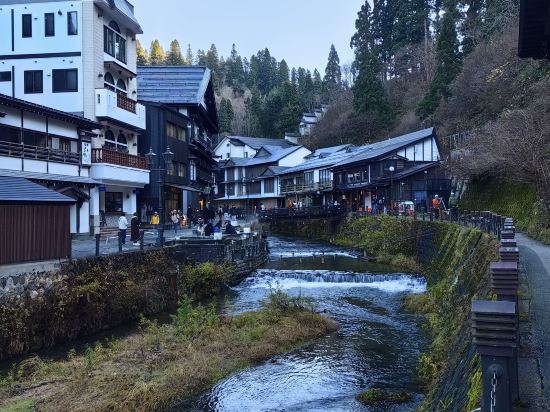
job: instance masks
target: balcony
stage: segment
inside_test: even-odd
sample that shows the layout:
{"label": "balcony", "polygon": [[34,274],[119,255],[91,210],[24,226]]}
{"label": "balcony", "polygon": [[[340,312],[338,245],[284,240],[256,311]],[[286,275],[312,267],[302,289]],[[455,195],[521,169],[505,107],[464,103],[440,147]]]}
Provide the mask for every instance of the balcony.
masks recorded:
{"label": "balcony", "polygon": [[119,123],[123,123],[133,129],[145,130],[146,126],[146,110],[144,106],[122,94],[106,89],[96,89],[96,117],[101,118],[109,119]]}
{"label": "balcony", "polygon": [[332,188],[332,180],[327,182],[303,183],[287,185],[281,185],[280,190],[280,194],[300,193],[305,192],[312,192]]}
{"label": "balcony", "polygon": [[0,155],[11,157],[24,158],[26,159],[39,160],[78,165],[80,162],[80,154],[78,153],[69,152],[52,149],[45,147],[40,147],[22,144],[23,143],[16,143],[0,141]]}
{"label": "balcony", "polygon": [[145,157],[136,155],[132,155],[127,153],[105,148],[99,149],[92,149],[92,163],[103,163],[146,170],[148,170],[148,163]]}
{"label": "balcony", "polygon": [[105,184],[109,184],[127,186],[143,186],[149,183],[149,176],[148,163],[145,157],[133,155],[106,148],[100,149],[92,149],[92,167],[90,173],[92,178]]}

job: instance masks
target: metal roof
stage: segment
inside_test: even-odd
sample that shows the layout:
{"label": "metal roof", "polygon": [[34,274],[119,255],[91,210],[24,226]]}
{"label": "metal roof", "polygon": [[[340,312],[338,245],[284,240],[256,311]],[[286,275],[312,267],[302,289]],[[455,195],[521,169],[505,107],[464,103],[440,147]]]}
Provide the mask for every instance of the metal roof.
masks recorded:
{"label": "metal roof", "polygon": [[321,148],[316,150],[305,158],[309,159],[321,156],[324,156],[336,153],[349,148],[354,147],[353,145],[349,144],[343,144],[343,145]]}
{"label": "metal roof", "polygon": [[343,166],[354,163],[372,159],[388,154],[417,141],[422,140],[435,135],[434,128],[429,128],[411,133],[360,147],[360,153],[355,155],[336,164],[335,167]]}
{"label": "metal roof", "polygon": [[138,99],[142,101],[155,102],[169,104],[191,104],[198,105],[203,103],[205,94],[211,79],[211,71],[205,66],[139,66],[137,70],[138,74],[137,78],[138,84]]}
{"label": "metal roof", "polygon": [[141,27],[134,14],[134,7],[131,3],[126,0],[94,0],[94,3],[98,6],[110,10],[114,13],[116,17],[124,19],[125,23],[137,34],[143,34],[143,31]]}
{"label": "metal roof", "polygon": [[8,202],[12,203],[17,202],[50,203],[75,203],[75,201],[69,197],[20,177],[12,177],[0,176],[0,202]]}
{"label": "metal roof", "polygon": [[282,148],[274,146],[264,146],[265,149],[269,151],[272,155],[267,156],[247,158],[231,158],[227,161],[233,163],[233,165],[227,166],[227,162],[224,167],[232,167],[239,166],[244,167],[265,164],[277,162],[301,148],[304,146],[293,146],[286,148]]}
{"label": "metal roof", "polygon": [[88,177],[76,176],[62,175],[45,173],[11,170],[4,169],[0,169],[0,177],[18,177],[26,179],[41,181],[52,181],[73,183],[98,186],[100,183]]}
{"label": "metal roof", "polygon": [[[328,156],[324,157],[318,157],[313,159],[307,160],[303,163],[287,169],[278,174],[289,174],[296,173],[302,171],[314,169],[318,169],[329,168],[338,163],[344,161],[344,160],[357,155],[357,152],[336,152]],[[365,150],[365,147],[362,149]]]}
{"label": "metal roof", "polygon": [[289,148],[287,147],[295,146],[294,144],[284,139],[268,138],[247,137],[241,136],[228,136],[228,139],[232,140],[236,140],[257,150],[264,146],[276,146],[284,148]]}
{"label": "metal roof", "polygon": [[80,116],[55,109],[6,95],[0,93],[0,105],[21,109],[38,114],[67,122],[76,124],[88,130],[101,129],[102,126],[96,122]]}

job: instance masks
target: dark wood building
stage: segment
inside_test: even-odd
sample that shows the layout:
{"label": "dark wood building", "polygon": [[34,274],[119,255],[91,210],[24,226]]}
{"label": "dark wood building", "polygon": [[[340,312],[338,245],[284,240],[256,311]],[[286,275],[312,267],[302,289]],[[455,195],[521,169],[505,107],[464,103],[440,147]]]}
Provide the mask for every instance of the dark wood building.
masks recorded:
{"label": "dark wood building", "polygon": [[213,145],[218,133],[218,119],[214,92],[210,70],[204,66],[146,66],[138,68],[138,90],[139,100],[144,103],[158,103],[185,116],[189,120],[187,125],[188,131],[187,139],[188,147],[188,173],[189,185],[196,190],[190,192],[188,203],[197,208],[202,209],[213,200],[214,174],[217,163],[212,151]]}
{"label": "dark wood building", "polygon": [[[150,182],[143,190],[138,193],[138,211],[140,211],[142,220],[149,221],[152,213],[158,209],[159,203],[159,177],[161,178],[163,190],[162,194],[165,216],[165,221],[169,221],[168,216],[173,209],[185,211],[189,203],[197,203],[192,200],[201,192],[190,185],[190,149],[192,138],[192,121],[189,117],[166,105],[155,103],[145,103],[146,109],[146,133],[142,135],[142,139],[139,150],[141,155],[146,155],[150,149],[157,155],[151,168]],[[170,166],[166,169],[161,155],[169,149],[174,155]],[[159,166],[167,171],[159,172]],[[165,176],[160,176],[161,172]]]}
{"label": "dark wood building", "polygon": [[550,58],[550,2],[547,0],[521,0],[520,5],[519,40],[518,41],[518,57],[525,58],[546,59]]}
{"label": "dark wood building", "polygon": [[70,207],[76,202],[71,198],[25,179],[16,177],[6,177],[0,176],[0,238],[0,265],[23,262],[47,260],[66,258],[71,256]]}

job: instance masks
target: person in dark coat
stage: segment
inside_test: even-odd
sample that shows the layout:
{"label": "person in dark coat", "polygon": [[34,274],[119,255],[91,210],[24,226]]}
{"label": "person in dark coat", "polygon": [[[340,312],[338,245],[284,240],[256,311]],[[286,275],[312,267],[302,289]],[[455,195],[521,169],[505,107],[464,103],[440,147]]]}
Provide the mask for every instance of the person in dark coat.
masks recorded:
{"label": "person in dark coat", "polygon": [[236,234],[236,232],[235,227],[232,226],[230,221],[228,221],[226,226],[225,229],[225,234]]}
{"label": "person in dark coat", "polygon": [[137,215],[137,213],[134,213],[132,218],[131,221],[131,241],[135,244],[133,245],[137,245],[139,244],[140,234],[140,220]]}
{"label": "person in dark coat", "polygon": [[211,222],[208,222],[204,229],[204,236],[208,237],[213,235],[214,230],[213,226]]}
{"label": "person in dark coat", "polygon": [[191,206],[191,204],[189,204],[187,210],[187,217],[189,228],[191,228],[193,222],[195,217],[194,214],[194,212]]}

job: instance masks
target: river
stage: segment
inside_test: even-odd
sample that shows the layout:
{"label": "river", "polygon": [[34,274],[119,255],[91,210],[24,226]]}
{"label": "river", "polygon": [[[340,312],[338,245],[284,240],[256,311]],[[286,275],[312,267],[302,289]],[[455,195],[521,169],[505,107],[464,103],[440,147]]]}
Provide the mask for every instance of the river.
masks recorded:
{"label": "river", "polygon": [[[367,411],[371,410],[412,411],[423,400],[416,372],[417,359],[427,342],[421,327],[422,318],[401,311],[401,299],[405,293],[421,293],[427,288],[422,278],[399,273],[387,267],[367,262],[347,250],[312,241],[272,237],[269,242],[272,259],[266,267],[255,272],[227,293],[222,311],[231,314],[258,309],[262,299],[266,297],[271,287],[278,287],[293,295],[299,294],[312,298],[318,309],[339,323],[340,330],[309,345],[277,357],[269,361],[243,370],[223,380],[197,398],[179,405],[173,411],[205,411]],[[376,409],[364,406],[355,399],[357,394],[372,387],[409,391],[413,396],[412,401],[406,404]]]}

